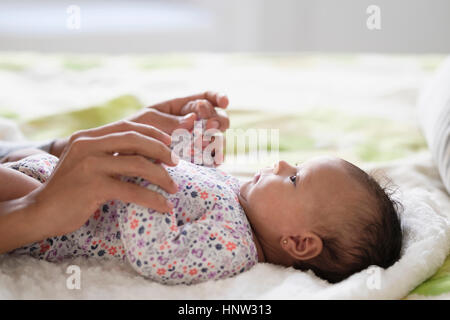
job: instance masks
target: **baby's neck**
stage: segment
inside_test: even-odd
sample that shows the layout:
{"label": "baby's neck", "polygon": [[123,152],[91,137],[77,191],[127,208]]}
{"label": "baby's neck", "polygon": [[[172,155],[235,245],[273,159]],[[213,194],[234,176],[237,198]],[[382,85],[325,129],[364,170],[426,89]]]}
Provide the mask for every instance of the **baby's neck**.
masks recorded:
{"label": "baby's neck", "polygon": [[265,262],[265,258],[263,250],[259,240],[258,239],[252,227],[253,239],[256,247],[258,258],[258,262]]}
{"label": "baby's neck", "polygon": [[257,252],[258,258],[258,262],[266,262],[265,257],[263,249],[261,243],[258,238],[256,234],[250,219],[246,211],[246,209],[244,205],[243,204],[242,206],[240,194],[238,197],[238,198],[240,205],[242,208],[244,212],[251,227],[253,240],[255,244]]}

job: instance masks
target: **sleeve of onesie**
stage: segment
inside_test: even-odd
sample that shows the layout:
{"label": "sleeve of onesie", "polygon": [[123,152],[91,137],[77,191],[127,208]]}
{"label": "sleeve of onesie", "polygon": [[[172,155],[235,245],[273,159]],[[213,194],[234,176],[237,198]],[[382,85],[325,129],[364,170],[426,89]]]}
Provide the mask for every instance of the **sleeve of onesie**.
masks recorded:
{"label": "sleeve of onesie", "polygon": [[9,162],[2,165],[6,167],[12,169],[17,170],[41,182],[41,183],[45,183],[52,173],[56,166],[58,162],[58,158],[52,155],[48,154],[35,154],[22,159],[15,162]]}
{"label": "sleeve of onesie", "polygon": [[120,214],[120,227],[127,258],[135,270],[142,275],[155,281],[167,284],[192,284],[212,279],[219,279],[232,276],[248,269],[255,264],[250,257],[248,238],[244,235],[246,231],[239,219],[235,221],[228,220],[217,209],[194,213],[197,217],[190,222],[190,218],[178,219],[173,210],[169,213],[161,213],[130,203],[118,202],[117,210]]}

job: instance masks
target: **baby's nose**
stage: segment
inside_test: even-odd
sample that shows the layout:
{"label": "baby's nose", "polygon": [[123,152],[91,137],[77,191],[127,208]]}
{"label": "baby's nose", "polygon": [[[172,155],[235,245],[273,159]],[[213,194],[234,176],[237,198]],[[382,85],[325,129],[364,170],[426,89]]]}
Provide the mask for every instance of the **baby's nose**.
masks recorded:
{"label": "baby's nose", "polygon": [[282,160],[276,163],[275,162],[274,168],[273,170],[274,174],[278,174],[284,170],[285,168],[289,168],[289,164],[286,161]]}

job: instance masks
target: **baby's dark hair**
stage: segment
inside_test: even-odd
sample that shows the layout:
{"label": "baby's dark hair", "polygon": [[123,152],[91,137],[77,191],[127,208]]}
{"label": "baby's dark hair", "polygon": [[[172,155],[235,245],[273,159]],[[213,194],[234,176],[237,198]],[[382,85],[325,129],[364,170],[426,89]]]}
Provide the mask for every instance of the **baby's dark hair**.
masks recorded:
{"label": "baby's dark hair", "polygon": [[402,246],[402,232],[398,212],[403,209],[401,204],[392,198],[394,191],[387,186],[383,187],[370,175],[353,164],[343,160],[349,173],[361,186],[364,196],[361,200],[349,204],[345,204],[333,210],[352,210],[354,218],[339,227],[333,226],[333,228],[320,227],[316,232],[321,238],[323,245],[322,252],[314,258],[306,261],[298,261],[294,264],[294,268],[302,270],[311,270],[319,277],[333,283],[340,282],[355,273],[365,269],[372,265],[388,268],[399,259]]}

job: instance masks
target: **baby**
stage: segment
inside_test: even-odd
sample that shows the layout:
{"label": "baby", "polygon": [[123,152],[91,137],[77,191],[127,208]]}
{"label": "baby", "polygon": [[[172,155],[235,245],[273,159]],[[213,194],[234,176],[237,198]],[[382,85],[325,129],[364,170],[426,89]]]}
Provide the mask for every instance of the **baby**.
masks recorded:
{"label": "baby", "polygon": [[[316,275],[333,283],[337,282],[374,264],[387,269],[399,258],[402,242],[400,223],[396,210],[396,204],[372,178],[359,168],[342,159],[321,156],[294,167],[283,160],[257,173],[252,180],[241,184],[238,179],[215,168],[201,166],[181,160],[176,167],[167,167],[168,172],[179,187],[178,192],[172,195],[141,178],[123,177],[128,181],[156,191],[167,197],[174,205],[172,212],[162,213],[133,204],[120,201],[110,201],[101,206],[79,230],[63,236],[55,237],[14,250],[12,253],[27,254],[50,261],[57,261],[76,256],[111,258],[128,261],[137,272],[150,279],[165,284],[192,284],[214,279],[227,278],[248,270],[258,262],[267,262],[304,270],[312,270]],[[37,154],[6,165],[45,183],[59,160],[49,154]]]}

